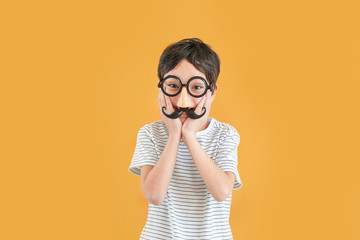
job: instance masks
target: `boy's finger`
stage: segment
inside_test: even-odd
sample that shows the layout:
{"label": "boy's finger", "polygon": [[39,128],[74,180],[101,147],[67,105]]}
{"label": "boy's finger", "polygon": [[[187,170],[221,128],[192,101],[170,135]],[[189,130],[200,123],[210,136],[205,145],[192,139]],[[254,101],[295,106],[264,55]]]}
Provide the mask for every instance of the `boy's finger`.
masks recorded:
{"label": "boy's finger", "polygon": [[197,106],[195,110],[195,113],[200,114],[204,111],[202,110],[205,105],[206,101],[206,98],[208,97],[204,96]]}
{"label": "boy's finger", "polygon": [[161,108],[163,104],[163,97],[160,91],[159,93],[159,104]]}
{"label": "boy's finger", "polygon": [[212,92],[210,91],[208,91],[206,95],[206,98],[205,107],[210,107],[211,103],[211,98]]}
{"label": "boy's finger", "polygon": [[166,108],[171,112],[175,111],[174,110],[170,99],[169,96],[167,96],[163,95],[165,96],[166,104]]}
{"label": "boy's finger", "polygon": [[164,95],[162,92],[160,92],[159,97],[159,104],[161,116],[162,114],[163,116],[162,109],[165,105],[166,108],[166,104],[165,100]]}
{"label": "boy's finger", "polygon": [[211,104],[211,93],[209,90],[204,97],[200,102],[199,105],[200,105],[199,108],[199,112],[196,113],[200,114],[204,111],[202,110],[204,106],[207,110],[210,108]]}
{"label": "boy's finger", "polygon": [[163,100],[164,102],[163,107],[164,105],[167,109],[168,108],[168,104],[166,96],[163,94]]}
{"label": "boy's finger", "polygon": [[161,92],[159,92],[159,97],[158,98],[160,107],[162,104],[162,99]]}
{"label": "boy's finger", "polygon": [[161,102],[160,109],[162,113],[162,108],[164,107],[166,108],[165,111],[168,112],[168,103],[166,97],[162,92],[161,95]]}

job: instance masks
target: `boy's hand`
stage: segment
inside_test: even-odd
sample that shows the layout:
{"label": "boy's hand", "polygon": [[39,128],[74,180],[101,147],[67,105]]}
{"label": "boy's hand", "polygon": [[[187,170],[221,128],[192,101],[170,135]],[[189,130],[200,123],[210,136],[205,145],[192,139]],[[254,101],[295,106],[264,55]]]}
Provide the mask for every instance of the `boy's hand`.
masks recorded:
{"label": "boy's hand", "polygon": [[195,113],[200,114],[203,112],[203,107],[205,107],[206,111],[205,115],[198,119],[195,119],[187,118],[182,127],[182,135],[185,137],[191,135],[195,136],[198,131],[203,130],[204,126],[206,126],[207,120],[209,115],[211,104],[211,91],[208,91],[206,95],[203,98],[198,104],[195,109]]}
{"label": "boy's hand", "polygon": [[181,134],[182,124],[179,118],[175,119],[171,119],[163,115],[162,108],[164,105],[166,108],[166,113],[170,114],[174,112],[175,111],[172,105],[170,98],[167,96],[161,91],[159,91],[159,98],[160,112],[162,119],[164,122],[169,132],[169,136],[170,135],[176,134],[180,136]]}

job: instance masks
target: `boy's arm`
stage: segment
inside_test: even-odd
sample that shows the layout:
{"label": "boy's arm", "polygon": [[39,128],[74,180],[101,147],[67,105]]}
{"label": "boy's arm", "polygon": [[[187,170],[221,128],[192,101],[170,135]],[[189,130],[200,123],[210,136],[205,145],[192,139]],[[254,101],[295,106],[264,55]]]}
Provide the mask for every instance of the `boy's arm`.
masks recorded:
{"label": "boy's arm", "polygon": [[145,166],[141,167],[141,182],[143,191],[146,198],[149,202],[155,205],[159,205],[162,203],[168,188],[174,169],[179,145],[181,137],[181,129],[182,125],[180,119],[170,119],[164,116],[161,109],[164,105],[168,109],[170,113],[174,111],[174,109],[168,96],[166,96],[159,90],[159,103],[161,116],[167,129],[168,129],[169,135],[167,142],[159,160],[157,162],[154,167],[150,166]]}
{"label": "boy's arm", "polygon": [[235,174],[231,172],[225,172],[219,168],[207,154],[203,149],[199,143],[196,138],[196,132],[200,131],[207,121],[211,105],[215,95],[208,91],[205,98],[200,101],[197,106],[195,112],[199,114],[202,112],[202,108],[204,107],[208,110],[206,114],[201,118],[196,120],[187,119],[183,125],[182,130],[182,138],[188,149],[201,176],[207,187],[213,196],[215,200],[222,201],[228,198],[231,193],[234,186],[235,180]]}
{"label": "boy's arm", "polygon": [[235,174],[231,172],[225,172],[220,169],[212,160],[203,149],[197,140],[195,133],[189,133],[182,136],[185,143],[204,182],[216,201],[223,201],[228,198],[233,188],[235,180]]}
{"label": "boy's arm", "polygon": [[174,169],[181,135],[180,133],[176,134],[170,134],[165,147],[162,153],[160,158],[154,167],[150,166],[145,166],[141,167],[141,183],[144,194],[147,200],[151,203],[155,205],[160,205],[162,202],[168,189],[169,183],[171,179]]}

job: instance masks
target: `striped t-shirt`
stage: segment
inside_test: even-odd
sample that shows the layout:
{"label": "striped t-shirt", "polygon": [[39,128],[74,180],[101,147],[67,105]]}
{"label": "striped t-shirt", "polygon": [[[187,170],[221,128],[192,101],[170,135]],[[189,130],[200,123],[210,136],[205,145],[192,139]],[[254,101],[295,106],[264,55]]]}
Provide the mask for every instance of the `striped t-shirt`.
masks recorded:
{"label": "striped t-shirt", "polygon": [[[207,188],[197,169],[197,168],[184,142],[181,140],[179,144],[178,152],[174,170],[168,189],[162,204],[158,206],[149,203],[147,221],[141,233],[140,239],[148,240],[157,239],[184,239],[188,240],[192,239],[200,240],[198,239],[224,240],[233,239],[229,221],[231,201],[232,194],[225,200],[221,202],[216,201]],[[206,129],[196,133],[196,138],[209,157],[216,163],[218,167],[224,171],[229,171],[234,173],[236,177],[233,189],[239,189],[242,184],[237,168],[237,149],[240,142],[240,137],[236,129],[227,123],[223,123],[209,117],[210,123]],[[155,166],[167,142],[168,136],[168,131],[163,121],[161,120],[144,126],[138,131],[137,142],[134,153],[129,169],[130,172],[138,176],[141,176],[141,167],[145,165]]]}

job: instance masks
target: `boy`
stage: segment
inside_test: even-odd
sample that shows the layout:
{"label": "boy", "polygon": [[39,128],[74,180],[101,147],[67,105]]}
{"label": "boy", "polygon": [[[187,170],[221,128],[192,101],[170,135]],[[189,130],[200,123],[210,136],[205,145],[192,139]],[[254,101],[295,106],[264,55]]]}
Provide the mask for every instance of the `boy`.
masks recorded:
{"label": "boy", "polygon": [[140,239],[233,239],[229,221],[232,190],[239,189],[242,185],[237,168],[237,149],[241,138],[235,128],[228,124],[219,122],[209,116],[211,104],[214,100],[218,86],[216,82],[220,71],[220,61],[217,55],[209,46],[197,38],[182,40],[167,47],[161,55],[158,69],[159,85],[159,98],[160,112],[162,120],[146,125],[139,130],[134,154],[129,168],[130,172],[141,177],[142,189],[149,204],[147,221],[142,231]]}

